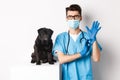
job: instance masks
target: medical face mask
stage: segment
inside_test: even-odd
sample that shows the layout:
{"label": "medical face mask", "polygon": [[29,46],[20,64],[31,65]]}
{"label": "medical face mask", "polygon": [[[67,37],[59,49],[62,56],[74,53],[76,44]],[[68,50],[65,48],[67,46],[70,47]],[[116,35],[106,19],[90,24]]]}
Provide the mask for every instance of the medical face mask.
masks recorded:
{"label": "medical face mask", "polygon": [[79,27],[80,21],[78,20],[68,20],[67,22],[69,27],[71,27],[73,29],[77,29]]}

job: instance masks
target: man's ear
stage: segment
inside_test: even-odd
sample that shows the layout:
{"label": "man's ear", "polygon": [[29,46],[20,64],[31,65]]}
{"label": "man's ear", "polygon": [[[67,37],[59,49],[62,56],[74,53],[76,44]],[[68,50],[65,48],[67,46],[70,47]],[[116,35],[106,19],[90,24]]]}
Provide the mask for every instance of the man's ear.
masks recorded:
{"label": "man's ear", "polygon": [[82,16],[80,16],[80,22],[82,20]]}
{"label": "man's ear", "polygon": [[66,17],[66,21],[68,21],[67,15]]}

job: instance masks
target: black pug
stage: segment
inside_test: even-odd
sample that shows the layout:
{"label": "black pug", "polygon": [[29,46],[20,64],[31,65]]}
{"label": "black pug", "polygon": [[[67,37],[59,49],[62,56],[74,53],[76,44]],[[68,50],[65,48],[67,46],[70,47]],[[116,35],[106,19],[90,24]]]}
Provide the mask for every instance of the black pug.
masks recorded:
{"label": "black pug", "polygon": [[31,63],[36,63],[36,65],[40,65],[42,63],[40,62],[45,63],[49,62],[49,64],[55,64],[53,63],[57,61],[53,59],[52,51],[53,43],[51,37],[53,33],[53,30],[46,28],[41,28],[39,29],[38,30],[38,35],[35,41],[34,47],[34,51],[31,56],[32,58]]}

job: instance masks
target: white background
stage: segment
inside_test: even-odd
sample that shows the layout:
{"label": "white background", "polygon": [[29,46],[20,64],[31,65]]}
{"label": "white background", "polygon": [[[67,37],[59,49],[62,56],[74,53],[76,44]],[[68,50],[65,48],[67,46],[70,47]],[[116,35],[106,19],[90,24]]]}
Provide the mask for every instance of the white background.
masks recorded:
{"label": "white background", "polygon": [[84,26],[89,25],[87,26],[91,26],[93,20],[99,20],[101,24],[102,28],[98,35],[97,34],[98,39],[101,44],[103,48],[103,50],[101,54],[101,61],[98,63],[93,63],[93,68],[95,80],[120,80],[120,51],[120,34],[119,28],[120,26],[120,8],[119,10],[120,4],[119,6],[120,2],[119,0],[0,0],[0,80],[9,80],[10,78],[10,70],[12,66],[21,65],[31,65],[30,62],[31,58],[30,56],[33,51],[33,47],[35,39],[37,35],[37,29],[44,27],[50,28],[54,30],[54,33],[52,37],[53,41],[55,40],[56,35],[68,29],[66,25],[65,12],[65,7],[66,7],[73,3],[77,3],[77,4],[81,5],[83,12],[83,19],[81,22],[81,28],[85,30]]}

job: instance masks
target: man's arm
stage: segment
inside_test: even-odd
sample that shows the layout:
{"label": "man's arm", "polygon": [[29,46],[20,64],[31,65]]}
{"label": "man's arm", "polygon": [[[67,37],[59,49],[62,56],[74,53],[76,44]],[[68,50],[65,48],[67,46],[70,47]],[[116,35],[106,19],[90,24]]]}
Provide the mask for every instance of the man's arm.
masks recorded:
{"label": "man's arm", "polygon": [[86,54],[88,51],[87,41],[86,41],[83,46],[84,46],[82,50],[79,52],[75,54],[70,55],[66,55],[63,53],[59,51],[56,51],[57,55],[58,55],[58,59],[61,65],[62,64],[68,62],[70,62],[84,56],[86,56]]}
{"label": "man's arm", "polygon": [[92,55],[93,61],[98,62],[100,59],[100,51],[98,47],[98,45],[96,41],[96,36],[98,32],[101,28],[99,25],[101,24],[97,21],[94,21],[92,25],[92,28],[90,30],[87,25],[86,27],[88,35],[90,38],[90,43],[91,43],[93,48],[92,53]]}
{"label": "man's arm", "polygon": [[98,45],[96,41],[93,43],[93,47],[92,56],[93,61],[96,62],[100,61],[100,48],[99,50]]}
{"label": "man's arm", "polygon": [[63,53],[59,51],[56,52],[56,53],[58,56],[59,63],[61,64],[65,63],[70,62],[77,59],[81,57],[81,55],[82,54],[78,53],[71,55],[66,55]]}

